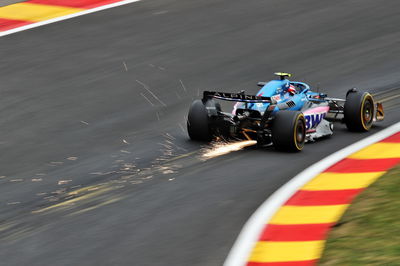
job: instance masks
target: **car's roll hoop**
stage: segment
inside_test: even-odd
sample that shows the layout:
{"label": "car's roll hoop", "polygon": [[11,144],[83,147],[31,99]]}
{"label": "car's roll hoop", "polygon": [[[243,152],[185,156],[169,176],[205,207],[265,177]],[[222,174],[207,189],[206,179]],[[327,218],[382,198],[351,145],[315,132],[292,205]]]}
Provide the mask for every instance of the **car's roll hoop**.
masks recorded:
{"label": "car's roll hoop", "polygon": [[287,78],[292,76],[292,74],[283,72],[276,72],[273,74],[281,78],[279,79],[281,80],[285,80]]}

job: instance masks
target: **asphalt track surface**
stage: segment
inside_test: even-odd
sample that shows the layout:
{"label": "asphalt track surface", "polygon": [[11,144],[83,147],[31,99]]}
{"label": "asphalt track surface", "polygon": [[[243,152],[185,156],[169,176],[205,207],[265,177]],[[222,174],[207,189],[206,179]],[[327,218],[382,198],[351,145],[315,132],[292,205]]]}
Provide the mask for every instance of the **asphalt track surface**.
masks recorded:
{"label": "asphalt track surface", "polygon": [[3,0],[0,4],[0,6],[5,6],[21,2],[25,1],[23,0]]}
{"label": "asphalt track surface", "polygon": [[[235,91],[245,88],[251,93],[257,90],[256,82],[270,79],[274,70],[295,73],[295,78],[317,85],[331,96],[342,97],[350,87],[373,88],[375,92],[395,88],[399,83],[400,62],[399,2],[366,0],[326,1],[262,1],[175,1],[147,0],[0,38],[1,64],[0,115],[0,205],[0,265],[221,265],[245,221],[267,197],[301,170],[333,152],[369,135],[347,132],[343,125],[337,125],[335,136],[306,146],[302,152],[296,154],[276,152],[272,149],[249,148],[205,161],[199,157],[210,145],[190,142],[182,129],[190,102],[197,97],[199,90],[218,88]],[[392,99],[386,101],[386,120],[373,129],[373,133],[399,120],[398,89],[378,96]]]}

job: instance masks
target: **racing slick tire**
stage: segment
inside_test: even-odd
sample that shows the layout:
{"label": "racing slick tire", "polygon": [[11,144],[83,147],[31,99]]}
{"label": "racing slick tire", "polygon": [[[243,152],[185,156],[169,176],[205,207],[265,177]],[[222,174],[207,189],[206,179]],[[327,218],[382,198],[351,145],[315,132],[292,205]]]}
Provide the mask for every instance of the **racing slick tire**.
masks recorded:
{"label": "racing slick tire", "polygon": [[187,122],[187,128],[190,139],[194,140],[203,141],[210,141],[212,138],[212,134],[209,123],[209,117],[208,112],[206,107],[201,100],[195,100],[192,104],[189,110]]}
{"label": "racing slick tire", "polygon": [[354,90],[352,90],[347,93],[346,100],[344,107],[344,120],[348,130],[361,132],[365,131],[369,131],[373,123],[374,111],[374,101],[370,93],[364,92],[364,93]]}
{"label": "racing slick tire", "polygon": [[278,150],[297,152],[302,150],[304,146],[306,137],[306,122],[303,113],[296,111],[282,110],[277,113],[273,121],[272,126],[272,140],[274,147]]}

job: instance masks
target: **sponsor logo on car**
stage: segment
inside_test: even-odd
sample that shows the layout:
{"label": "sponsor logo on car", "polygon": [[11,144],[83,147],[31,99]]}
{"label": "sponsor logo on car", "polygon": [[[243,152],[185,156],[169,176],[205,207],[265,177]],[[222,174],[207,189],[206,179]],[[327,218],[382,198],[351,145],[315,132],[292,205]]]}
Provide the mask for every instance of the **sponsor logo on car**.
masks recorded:
{"label": "sponsor logo on car", "polygon": [[276,102],[277,102],[281,101],[281,97],[280,94],[276,94],[278,95],[271,96],[271,99]]}
{"label": "sponsor logo on car", "polygon": [[309,114],[305,115],[306,123],[306,128],[308,129],[316,127],[325,117],[326,115],[326,113],[316,113],[312,114]]}

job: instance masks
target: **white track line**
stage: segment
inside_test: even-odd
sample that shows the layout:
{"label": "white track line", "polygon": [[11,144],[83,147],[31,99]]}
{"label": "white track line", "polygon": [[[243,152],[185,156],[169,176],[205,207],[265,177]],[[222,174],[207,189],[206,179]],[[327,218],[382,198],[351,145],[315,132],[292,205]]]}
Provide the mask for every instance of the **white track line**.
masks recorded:
{"label": "white track line", "polygon": [[9,30],[1,32],[0,33],[0,37],[27,30],[49,24],[57,22],[88,14],[119,6],[141,1],[142,0],[125,0],[118,2],[114,3],[89,9],[79,12],[68,15],[63,16],[43,21],[30,24]]}
{"label": "white track line", "polygon": [[270,196],[255,212],[246,223],[242,229],[229,254],[224,263],[224,266],[241,266],[246,265],[251,252],[254,245],[258,240],[262,232],[266,225],[279,208],[298,190],[318,174],[343,159],[355,152],[372,144],[390,136],[400,131],[400,122],[395,124],[375,134],[353,144],[341,150],[334,153],[304,170],[293,178]]}

